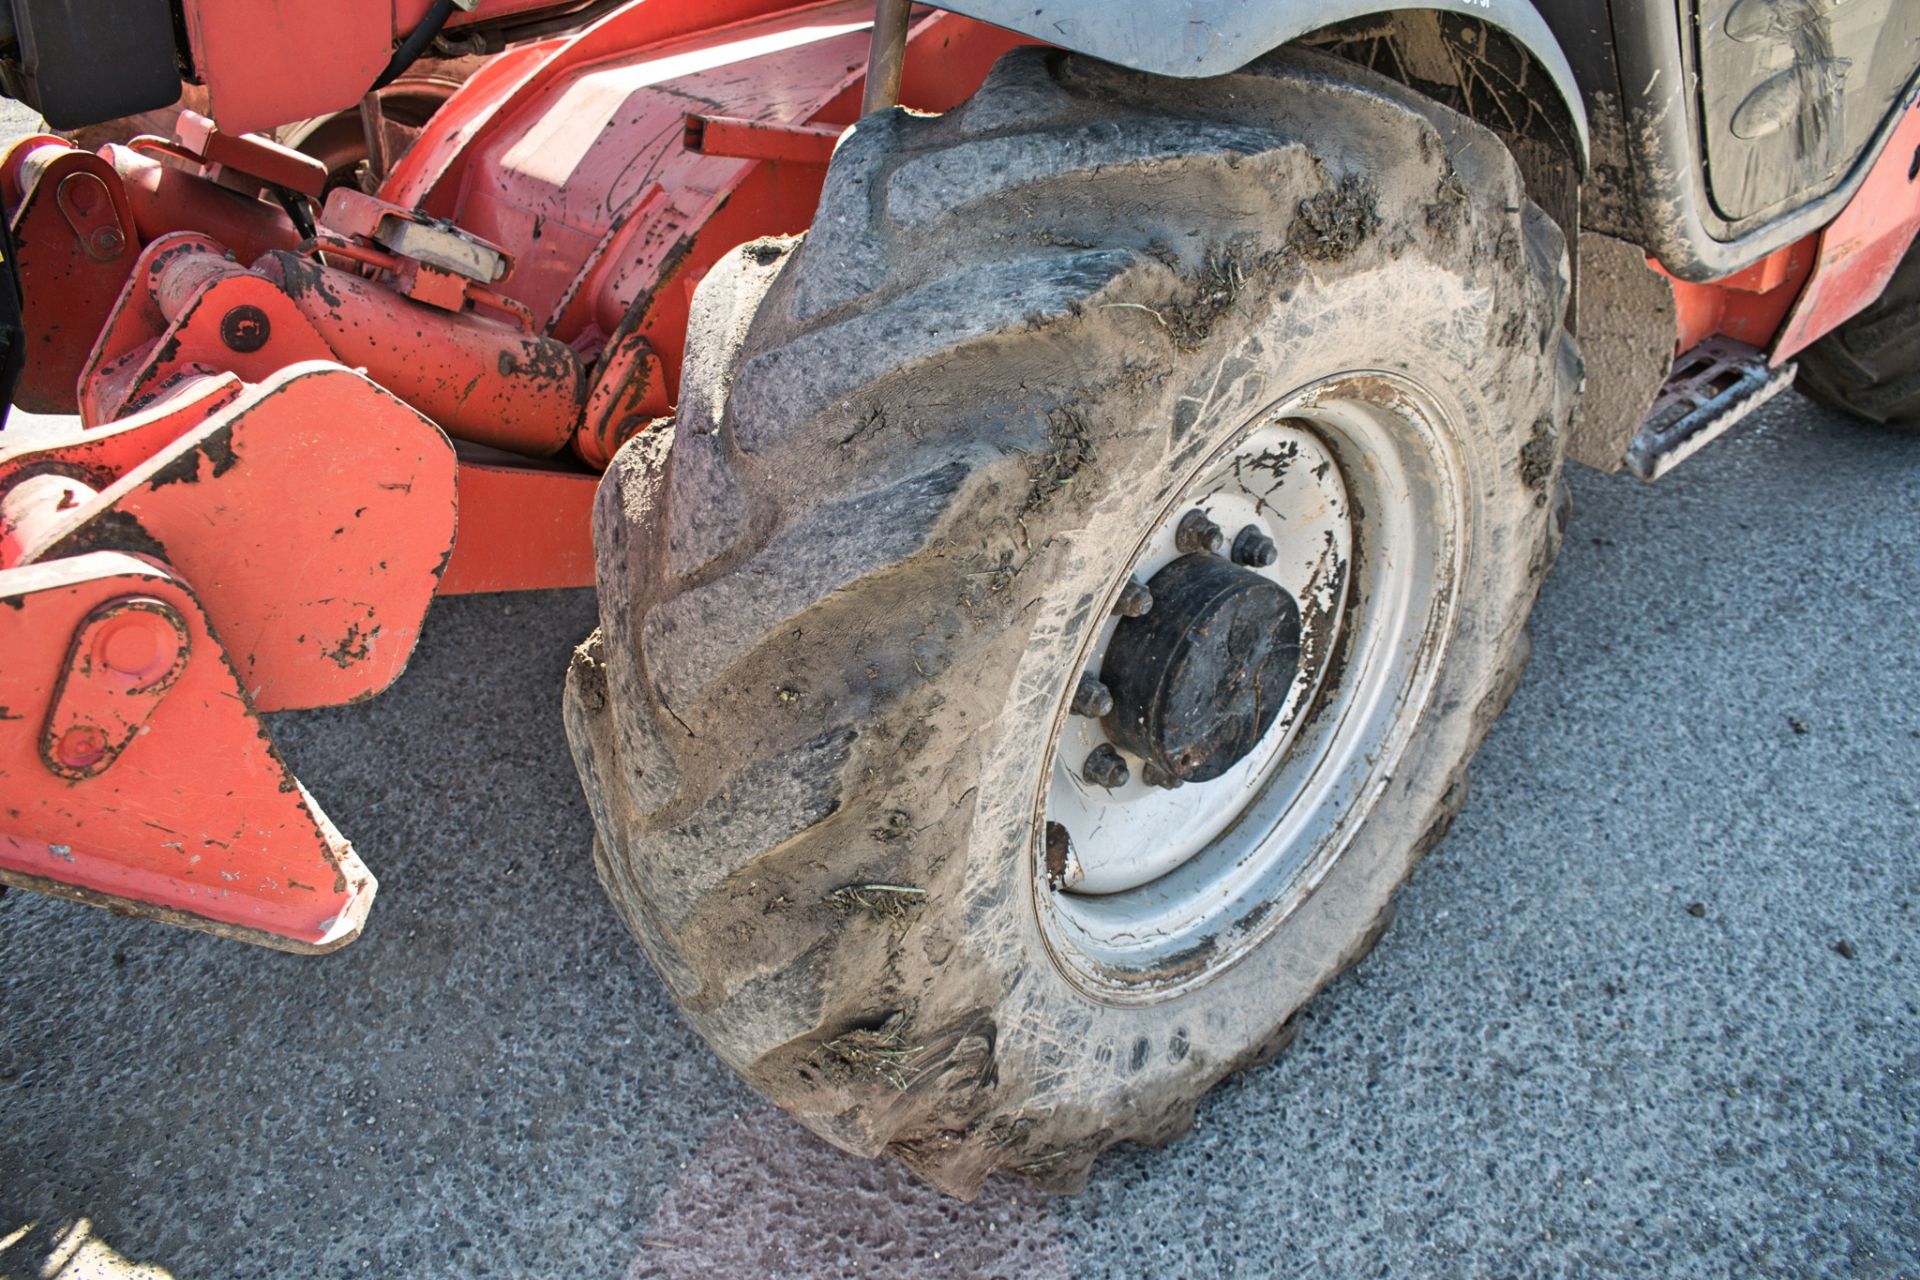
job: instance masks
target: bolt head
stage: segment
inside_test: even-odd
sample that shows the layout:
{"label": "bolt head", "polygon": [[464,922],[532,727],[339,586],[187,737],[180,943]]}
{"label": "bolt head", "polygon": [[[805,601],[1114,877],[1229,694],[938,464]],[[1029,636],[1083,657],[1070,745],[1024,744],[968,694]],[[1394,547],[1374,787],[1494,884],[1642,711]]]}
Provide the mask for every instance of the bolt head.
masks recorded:
{"label": "bolt head", "polygon": [[116,672],[128,675],[141,675],[153,666],[160,652],[162,636],[158,627],[149,625],[126,625],[113,628],[102,635],[99,646],[105,665]]}
{"label": "bolt head", "polygon": [[1071,703],[1070,709],[1073,715],[1097,718],[1111,713],[1114,706],[1114,699],[1108,688],[1095,677],[1082,674]]}
{"label": "bolt head", "polygon": [[1130,580],[1122,589],[1114,607],[1114,613],[1122,617],[1137,618],[1145,616],[1152,609],[1153,599],[1150,590],[1143,584]]}
{"label": "bolt head", "polygon": [[1130,769],[1124,757],[1110,744],[1101,744],[1088,755],[1082,767],[1082,778],[1090,784],[1110,789],[1125,785],[1130,777]]}
{"label": "bolt head", "polygon": [[1232,545],[1231,558],[1235,563],[1252,568],[1263,568],[1272,565],[1277,560],[1277,548],[1273,541],[1256,525],[1249,524],[1238,532]]}
{"label": "bolt head", "polygon": [[1149,785],[1170,791],[1183,785],[1182,779],[1149,760],[1142,765],[1142,781]]}
{"label": "bolt head", "polygon": [[1196,508],[1182,517],[1176,529],[1175,547],[1184,554],[1203,553],[1218,554],[1224,543],[1224,536],[1220,527],[1201,510]]}
{"label": "bolt head", "polygon": [[162,691],[180,676],[190,645],[183,627],[170,610],[137,607],[118,609],[112,616],[97,622],[90,647],[97,677],[107,677],[112,687],[121,692]]}
{"label": "bolt head", "polygon": [[91,768],[107,754],[108,742],[105,732],[95,727],[83,725],[71,728],[62,733],[56,745],[55,752],[60,764],[70,769],[79,770]]}

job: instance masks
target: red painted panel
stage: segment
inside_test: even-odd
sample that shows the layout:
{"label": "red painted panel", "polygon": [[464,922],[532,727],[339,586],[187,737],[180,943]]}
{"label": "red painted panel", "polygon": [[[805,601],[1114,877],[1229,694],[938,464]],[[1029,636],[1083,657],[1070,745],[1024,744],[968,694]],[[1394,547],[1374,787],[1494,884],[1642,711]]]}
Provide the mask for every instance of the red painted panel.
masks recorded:
{"label": "red painted panel", "polygon": [[1814,267],[1815,237],[1809,236],[1730,276],[1712,282],[1696,283],[1672,279],[1677,312],[1677,352],[1684,352],[1708,338],[1721,334],[1763,349],[1780,326]]}
{"label": "red painted panel", "polygon": [[227,132],[255,132],[352,105],[366,92],[392,55],[392,0],[332,0],[319,5],[302,0],[186,0],[185,19],[194,62],[209,95],[209,112]]}
{"label": "red painted panel", "polygon": [[[209,114],[230,133],[257,132],[355,105],[391,59],[396,42],[414,29],[429,8],[432,0],[326,0],[326,4],[293,0],[184,0],[183,9],[195,67],[208,93]],[[479,0],[469,9],[457,6],[448,29],[507,16],[570,6],[556,0]],[[704,6],[684,4],[669,7],[692,11]]]}
{"label": "red painted panel", "polygon": [[441,595],[591,586],[594,582],[594,560],[591,539],[591,513],[599,476],[585,472],[461,459],[458,473],[459,527],[452,555],[441,580]]}
{"label": "red painted panel", "polygon": [[1818,255],[1813,274],[1773,347],[1772,362],[1778,365],[1876,300],[1920,231],[1920,100],[1915,100],[1858,192],[1841,213],[1820,233]]}

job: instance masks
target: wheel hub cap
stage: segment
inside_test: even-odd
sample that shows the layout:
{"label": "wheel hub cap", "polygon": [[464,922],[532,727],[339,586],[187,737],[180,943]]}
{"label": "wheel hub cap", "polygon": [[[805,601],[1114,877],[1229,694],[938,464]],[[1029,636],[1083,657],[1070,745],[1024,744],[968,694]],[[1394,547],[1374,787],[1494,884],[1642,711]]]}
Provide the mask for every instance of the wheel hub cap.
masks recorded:
{"label": "wheel hub cap", "polygon": [[1301,639],[1300,607],[1291,595],[1263,575],[1205,552],[1187,554],[1164,567],[1147,583],[1154,603],[1147,615],[1118,622],[1102,670],[1102,681],[1113,694],[1114,710],[1103,719],[1112,741],[1146,761],[1150,781],[1206,782],[1222,776],[1256,747],[1278,716],[1299,670]]}

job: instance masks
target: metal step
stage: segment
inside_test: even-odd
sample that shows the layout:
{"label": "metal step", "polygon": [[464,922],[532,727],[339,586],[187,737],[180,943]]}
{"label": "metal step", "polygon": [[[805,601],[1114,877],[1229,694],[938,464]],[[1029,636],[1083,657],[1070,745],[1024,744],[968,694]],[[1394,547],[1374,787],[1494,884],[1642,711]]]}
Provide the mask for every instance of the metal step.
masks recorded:
{"label": "metal step", "polygon": [[1657,479],[1791,385],[1798,368],[1793,362],[1770,368],[1764,351],[1733,339],[1714,336],[1681,356],[1624,455],[1628,468],[1644,482]]}

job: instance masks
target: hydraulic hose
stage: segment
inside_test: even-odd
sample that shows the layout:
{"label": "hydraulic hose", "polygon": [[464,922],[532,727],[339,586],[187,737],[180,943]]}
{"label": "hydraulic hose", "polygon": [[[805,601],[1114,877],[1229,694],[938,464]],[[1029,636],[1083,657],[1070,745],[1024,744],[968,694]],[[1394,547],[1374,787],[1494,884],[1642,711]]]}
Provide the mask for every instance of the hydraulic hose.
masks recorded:
{"label": "hydraulic hose", "polygon": [[389,85],[407,70],[442,31],[456,6],[456,0],[435,0],[420,22],[396,49],[391,60],[367,92],[374,92]]}

